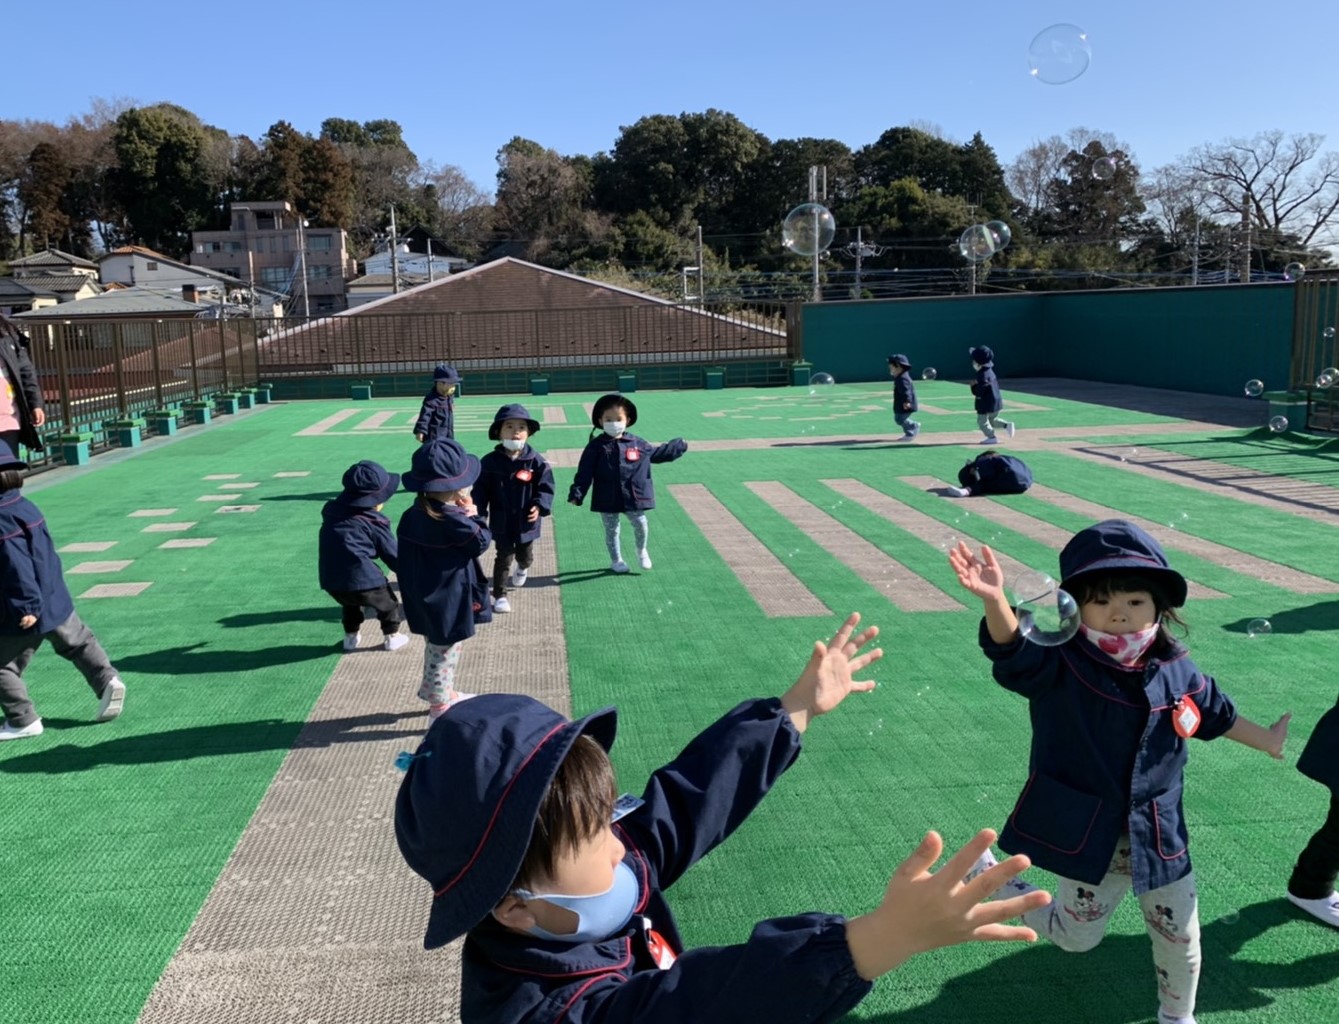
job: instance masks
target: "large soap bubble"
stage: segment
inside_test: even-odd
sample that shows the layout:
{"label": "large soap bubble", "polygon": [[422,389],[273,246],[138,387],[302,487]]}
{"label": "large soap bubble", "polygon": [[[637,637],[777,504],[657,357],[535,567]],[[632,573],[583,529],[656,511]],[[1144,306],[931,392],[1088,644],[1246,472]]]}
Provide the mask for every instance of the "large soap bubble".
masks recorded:
{"label": "large soap bubble", "polygon": [[1008,246],[1012,237],[1011,230],[1006,222],[994,220],[986,223],[985,227],[991,234],[995,244],[994,249],[998,252]]}
{"label": "large soap bubble", "polygon": [[1035,600],[1021,603],[1017,609],[1019,634],[1029,642],[1042,646],[1058,646],[1073,638],[1078,631],[1081,620],[1080,610],[1076,600],[1066,591],[1057,588]]}
{"label": "large soap bubble", "polygon": [[798,255],[811,256],[827,251],[835,237],[836,223],[830,210],[819,203],[804,203],[792,209],[784,219],[782,229],[783,245]]}
{"label": "large soap bubble", "polygon": [[1038,80],[1047,84],[1065,84],[1081,76],[1088,68],[1091,58],[1091,49],[1085,32],[1075,24],[1062,23],[1050,26],[1036,35],[1029,46],[1028,55],[1031,75]]}
{"label": "large soap bubble", "polygon": [[958,247],[962,256],[971,263],[980,263],[990,258],[996,252],[996,244],[995,237],[985,224],[976,224],[965,229],[960,236],[958,243]]}
{"label": "large soap bubble", "polygon": [[1306,269],[1305,265],[1299,262],[1289,262],[1284,269],[1284,281],[1294,283],[1302,280],[1306,273]]}
{"label": "large soap bubble", "polygon": [[1259,397],[1263,394],[1265,387],[1264,383],[1258,379],[1252,379],[1247,381],[1244,387],[1244,392],[1247,397]]}
{"label": "large soap bubble", "polygon": [[1118,162],[1114,157],[1104,156],[1096,159],[1093,163],[1091,174],[1093,178],[1102,181],[1110,181],[1115,177],[1118,167]]}

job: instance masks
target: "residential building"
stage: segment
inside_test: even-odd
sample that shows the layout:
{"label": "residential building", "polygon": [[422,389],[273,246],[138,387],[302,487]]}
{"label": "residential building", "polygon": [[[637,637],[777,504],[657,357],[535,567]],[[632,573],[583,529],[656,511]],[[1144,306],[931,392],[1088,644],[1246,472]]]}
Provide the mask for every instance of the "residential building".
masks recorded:
{"label": "residential building", "polygon": [[75,274],[97,279],[98,273],[97,264],[91,260],[70,254],[58,249],[50,248],[31,255],[11,260],[9,264],[11,274],[17,278],[55,274],[64,275]]}
{"label": "residential building", "polygon": [[98,266],[101,282],[105,288],[120,285],[209,305],[230,307],[228,315],[235,315],[232,306],[252,310],[254,316],[269,317],[282,315],[282,296],[275,292],[260,288],[252,289],[246,280],[225,272],[181,262],[142,246],[123,246],[99,257]]}

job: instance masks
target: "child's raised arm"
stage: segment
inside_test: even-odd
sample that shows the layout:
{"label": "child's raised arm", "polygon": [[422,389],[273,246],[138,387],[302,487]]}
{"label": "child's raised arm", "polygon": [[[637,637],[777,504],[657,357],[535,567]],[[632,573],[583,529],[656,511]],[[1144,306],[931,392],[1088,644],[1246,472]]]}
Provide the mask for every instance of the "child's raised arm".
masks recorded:
{"label": "child's raised arm", "polygon": [[781,706],[789,715],[797,731],[803,733],[812,719],[835,709],[850,692],[866,692],[875,688],[875,681],[856,681],[851,676],[884,656],[881,647],[858,655],[861,648],[878,635],[878,627],[870,626],[853,637],[852,633],[860,621],[860,613],[852,613],[842,624],[829,642],[815,641],[810,658],[799,678],[781,698]]}
{"label": "child's raised arm", "polygon": [[948,552],[949,563],[963,587],[982,600],[988,630],[993,641],[998,644],[1008,644],[1018,636],[1018,620],[1004,593],[1004,573],[991,549],[987,546],[982,547],[978,558],[963,541]]}

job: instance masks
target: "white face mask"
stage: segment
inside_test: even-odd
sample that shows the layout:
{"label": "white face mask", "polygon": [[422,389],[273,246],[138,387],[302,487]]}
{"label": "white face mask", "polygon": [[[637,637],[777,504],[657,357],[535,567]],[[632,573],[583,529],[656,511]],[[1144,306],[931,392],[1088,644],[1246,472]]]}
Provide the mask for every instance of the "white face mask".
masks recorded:
{"label": "white face mask", "polygon": [[1081,623],[1080,630],[1087,640],[1123,666],[1129,667],[1140,662],[1159,634],[1160,625],[1156,623],[1145,630],[1122,634],[1113,634],[1093,629]]}
{"label": "white face mask", "polygon": [[500,442],[507,451],[520,451],[525,447],[526,441],[521,439],[509,438],[504,438]]}
{"label": "white face mask", "polygon": [[603,423],[603,428],[606,434],[612,437],[620,437],[626,428],[626,424],[622,421],[607,421]]}

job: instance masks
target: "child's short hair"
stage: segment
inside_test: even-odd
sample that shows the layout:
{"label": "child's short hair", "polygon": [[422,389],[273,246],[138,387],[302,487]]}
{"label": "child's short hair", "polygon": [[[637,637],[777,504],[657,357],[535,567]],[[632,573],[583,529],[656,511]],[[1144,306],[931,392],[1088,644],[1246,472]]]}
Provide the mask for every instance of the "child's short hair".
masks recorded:
{"label": "child's short hair", "polygon": [[614,772],[608,753],[594,740],[585,735],[578,737],[561,763],[540,803],[531,839],[512,887],[531,889],[542,879],[551,879],[555,873],[558,859],[565,853],[575,852],[582,843],[598,835],[610,822],[617,794]]}
{"label": "child's short hair", "polygon": [[1070,593],[1080,607],[1094,600],[1110,598],[1116,594],[1143,591],[1151,595],[1161,626],[1153,653],[1161,653],[1177,643],[1167,624],[1174,624],[1183,636],[1188,635],[1188,627],[1178,613],[1164,580],[1157,575],[1119,569],[1086,573],[1076,578],[1070,585]]}

